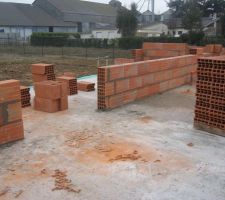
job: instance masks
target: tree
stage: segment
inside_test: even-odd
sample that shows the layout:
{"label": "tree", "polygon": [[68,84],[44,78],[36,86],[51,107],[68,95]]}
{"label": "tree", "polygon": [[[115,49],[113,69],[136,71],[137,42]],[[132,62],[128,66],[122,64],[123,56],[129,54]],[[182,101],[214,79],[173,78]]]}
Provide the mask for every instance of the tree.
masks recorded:
{"label": "tree", "polygon": [[185,4],[191,1],[195,3],[202,12],[202,14],[206,17],[208,17],[210,15],[217,14],[218,16],[222,15],[225,11],[225,0],[190,0],[186,1],[182,0],[173,0],[168,3],[168,7],[174,11],[174,15],[177,17],[182,17],[184,14],[183,9]]}
{"label": "tree", "polygon": [[131,8],[130,10],[126,8],[122,8],[118,11],[116,23],[117,23],[117,27],[124,38],[125,37],[130,36],[134,36],[136,34],[138,23],[137,17],[138,13],[137,11],[137,7],[135,3],[133,3],[132,5],[131,3]]}
{"label": "tree", "polygon": [[220,16],[224,14],[225,10],[225,0],[200,0],[203,1],[202,6],[203,12],[205,17],[206,16],[217,14],[217,16]]}
{"label": "tree", "polygon": [[202,11],[200,10],[198,2],[195,1],[197,0],[190,0],[185,3],[184,4],[182,8],[183,15],[182,18],[182,23],[185,29],[186,29],[192,32],[197,32],[201,31],[202,27],[201,21],[202,15]]}
{"label": "tree", "polygon": [[173,16],[176,17],[181,17],[183,16],[183,12],[184,0],[173,0],[171,1],[170,1],[167,3],[169,8],[173,11]]}
{"label": "tree", "polygon": [[225,15],[224,13],[221,17],[221,32],[224,39],[225,37]]}

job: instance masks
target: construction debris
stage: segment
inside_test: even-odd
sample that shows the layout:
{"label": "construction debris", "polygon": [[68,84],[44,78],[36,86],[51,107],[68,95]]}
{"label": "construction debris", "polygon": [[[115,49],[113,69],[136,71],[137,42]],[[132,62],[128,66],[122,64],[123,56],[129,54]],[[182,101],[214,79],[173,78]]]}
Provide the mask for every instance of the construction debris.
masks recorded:
{"label": "construction debris", "polygon": [[80,193],[81,191],[81,189],[76,188],[72,183],[72,181],[68,179],[67,180],[67,176],[66,172],[64,172],[60,170],[56,169],[58,170],[55,170],[55,174],[51,176],[55,178],[55,188],[52,189],[52,191],[61,190],[66,190],[67,192]]}
{"label": "construction debris", "polygon": [[139,155],[137,151],[132,152],[134,153],[128,154],[124,154],[118,155],[114,158],[109,160],[110,162],[121,161],[133,161],[138,160],[142,158],[141,155]]}

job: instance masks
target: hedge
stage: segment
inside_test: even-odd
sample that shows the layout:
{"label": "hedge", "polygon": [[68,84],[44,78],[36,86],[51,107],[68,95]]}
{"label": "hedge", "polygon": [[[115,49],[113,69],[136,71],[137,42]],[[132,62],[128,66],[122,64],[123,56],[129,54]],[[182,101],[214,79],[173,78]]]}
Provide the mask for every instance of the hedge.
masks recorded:
{"label": "hedge", "polygon": [[143,37],[125,37],[117,39],[98,39],[94,38],[88,39],[81,39],[79,34],[75,33],[76,34],[68,33],[33,33],[31,37],[31,45],[36,46],[48,46],[63,47],[61,46],[68,47],[82,47],[91,48],[89,47],[98,48],[111,48],[113,47],[123,49],[137,49],[142,47],[143,42],[151,42],[174,43],[187,43],[193,45],[199,45],[197,46],[215,43],[216,44],[223,44],[225,47],[225,39],[221,37],[205,37],[203,33],[195,33],[185,34],[180,37],[170,37],[166,36],[145,38]]}
{"label": "hedge", "polygon": [[78,39],[80,38],[80,34],[78,33],[33,33],[31,36],[31,45],[36,46],[64,46],[64,45],[68,40],[73,39]]}

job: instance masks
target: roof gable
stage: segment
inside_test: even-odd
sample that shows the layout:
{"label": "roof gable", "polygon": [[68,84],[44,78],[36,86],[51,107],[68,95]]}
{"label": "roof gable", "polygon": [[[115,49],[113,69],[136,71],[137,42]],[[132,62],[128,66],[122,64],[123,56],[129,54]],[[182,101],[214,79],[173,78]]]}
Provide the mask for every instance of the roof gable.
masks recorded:
{"label": "roof gable", "polygon": [[107,4],[92,2],[76,0],[48,0],[48,2],[55,6],[58,9],[62,12],[67,13],[79,13],[93,15],[97,15],[116,16],[117,14],[117,10],[111,6],[112,5]]}
{"label": "roof gable", "polygon": [[43,10],[36,6],[30,4],[12,3],[6,3],[0,2],[0,25],[3,26],[74,26],[72,23],[64,22],[56,19],[51,16]]}

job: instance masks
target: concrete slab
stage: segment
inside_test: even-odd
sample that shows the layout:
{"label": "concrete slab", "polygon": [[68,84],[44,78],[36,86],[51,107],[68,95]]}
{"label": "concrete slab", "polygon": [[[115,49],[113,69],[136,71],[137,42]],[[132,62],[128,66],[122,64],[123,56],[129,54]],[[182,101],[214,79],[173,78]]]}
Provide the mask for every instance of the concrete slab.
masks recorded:
{"label": "concrete slab", "polygon": [[[0,147],[0,200],[18,199],[25,200],[47,200],[51,199],[58,200],[91,200],[95,199],[102,200],[108,199],[117,200],[166,200],[178,199],[189,200],[210,200],[214,199],[225,200],[225,138],[196,130],[193,127],[194,105],[195,99],[193,86],[186,86],[133,103],[111,111],[97,112],[96,92],[81,92],[77,95],[70,97],[69,104],[70,110],[53,114],[35,111],[31,108],[23,109],[26,139],[18,142]],[[56,176],[55,170],[59,170],[65,174]],[[56,188],[58,184],[62,185]]]}

